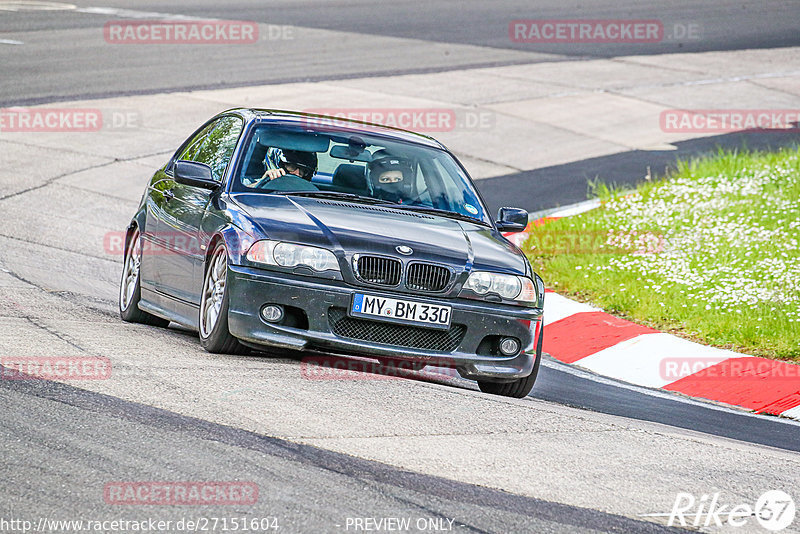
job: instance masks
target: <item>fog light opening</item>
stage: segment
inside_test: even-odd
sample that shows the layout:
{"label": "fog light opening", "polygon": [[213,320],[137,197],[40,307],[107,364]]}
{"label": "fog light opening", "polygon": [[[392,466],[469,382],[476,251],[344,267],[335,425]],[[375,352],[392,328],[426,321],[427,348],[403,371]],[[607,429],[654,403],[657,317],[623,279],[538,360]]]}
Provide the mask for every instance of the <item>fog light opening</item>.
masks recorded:
{"label": "fog light opening", "polygon": [[280,321],[284,316],[284,312],[281,306],[275,305],[265,305],[261,310],[261,315],[264,320],[271,323],[276,323]]}
{"label": "fog light opening", "polygon": [[516,338],[506,337],[507,338],[502,338],[499,344],[499,349],[501,353],[507,356],[512,356],[517,354],[520,348],[520,342]]}

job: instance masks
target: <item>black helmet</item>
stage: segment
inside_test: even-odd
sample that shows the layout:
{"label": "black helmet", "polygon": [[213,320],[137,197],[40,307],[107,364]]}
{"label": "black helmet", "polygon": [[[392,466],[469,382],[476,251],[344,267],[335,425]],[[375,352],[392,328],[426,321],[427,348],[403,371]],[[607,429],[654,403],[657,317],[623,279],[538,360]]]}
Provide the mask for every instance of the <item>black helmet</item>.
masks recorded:
{"label": "black helmet", "polygon": [[316,153],[310,152],[291,150],[281,150],[281,154],[279,158],[279,165],[288,173],[289,171],[286,167],[287,164],[293,165],[299,168],[303,179],[310,181],[317,169],[318,161]]}
{"label": "black helmet", "polygon": [[[395,201],[399,201],[406,198],[409,198],[412,190],[412,166],[409,160],[402,157],[394,156],[390,154],[385,150],[379,150],[373,154],[372,159],[368,164],[368,176],[369,182],[376,195],[382,198]],[[389,171],[400,171],[402,174],[402,180],[385,183],[380,183],[380,176]]]}

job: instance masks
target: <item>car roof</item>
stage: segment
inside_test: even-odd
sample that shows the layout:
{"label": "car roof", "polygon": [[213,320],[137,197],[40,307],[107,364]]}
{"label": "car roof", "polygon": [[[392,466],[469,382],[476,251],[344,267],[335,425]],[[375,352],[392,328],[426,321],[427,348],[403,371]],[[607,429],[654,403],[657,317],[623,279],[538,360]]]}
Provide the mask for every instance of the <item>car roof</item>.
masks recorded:
{"label": "car roof", "polygon": [[346,118],[284,110],[253,108],[235,108],[224,112],[219,115],[234,113],[242,115],[248,121],[253,120],[263,123],[273,123],[278,124],[316,126],[323,130],[327,126],[343,132],[368,134],[396,140],[414,143],[440,149],[447,150],[441,143],[429,136],[402,129],[366,122]]}

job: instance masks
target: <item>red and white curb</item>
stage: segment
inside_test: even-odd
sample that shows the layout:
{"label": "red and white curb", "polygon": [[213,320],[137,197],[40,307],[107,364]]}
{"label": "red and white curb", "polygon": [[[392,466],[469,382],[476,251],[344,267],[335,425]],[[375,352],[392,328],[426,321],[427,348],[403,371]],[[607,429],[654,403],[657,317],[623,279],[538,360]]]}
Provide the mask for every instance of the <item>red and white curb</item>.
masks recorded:
{"label": "red and white curb", "polygon": [[[549,290],[545,299],[545,334],[543,350],[559,361],[584,368],[598,374],[641,386],[660,389],[749,409],[756,413],[778,415],[800,421],[800,365],[746,355],[703,345],[618,318],[589,305],[574,301]],[[554,219],[592,209],[597,204],[586,203],[567,210],[552,213],[549,217]],[[526,231],[508,236],[515,244],[521,244],[527,237],[529,230],[545,222],[541,219],[533,222]]]}

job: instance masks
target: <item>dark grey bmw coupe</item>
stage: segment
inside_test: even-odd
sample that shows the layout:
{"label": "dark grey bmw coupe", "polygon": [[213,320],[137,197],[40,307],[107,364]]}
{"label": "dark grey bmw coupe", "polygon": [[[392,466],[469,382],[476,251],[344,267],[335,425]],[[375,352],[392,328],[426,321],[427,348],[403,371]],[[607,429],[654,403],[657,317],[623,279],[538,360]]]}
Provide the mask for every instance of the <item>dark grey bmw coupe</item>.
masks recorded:
{"label": "dark grey bmw coupe", "polygon": [[123,320],[165,326],[171,321],[198,331],[202,346],[210,352],[235,353],[251,348],[274,347],[319,353],[373,358],[389,366],[405,363],[415,368],[431,365],[455,368],[462,377],[477,380],[482,391],[514,397],[526,397],[534,384],[542,355],[544,286],[521,251],[502,236],[526,228],[528,215],[524,210],[502,207],[494,221],[463,167],[447,149],[430,137],[392,128],[322,116],[274,110],[236,109],[221,113],[199,128],[152,177],[127,231],[119,304]]}

